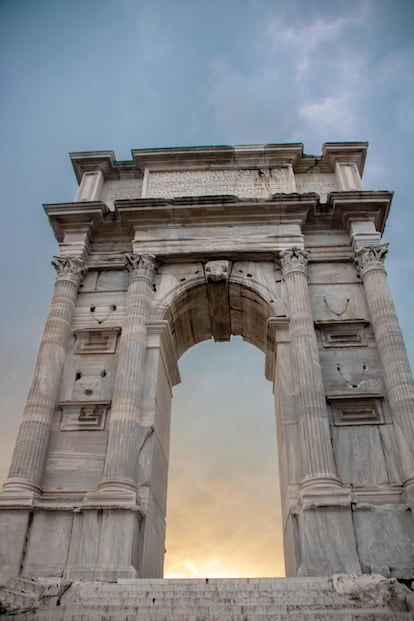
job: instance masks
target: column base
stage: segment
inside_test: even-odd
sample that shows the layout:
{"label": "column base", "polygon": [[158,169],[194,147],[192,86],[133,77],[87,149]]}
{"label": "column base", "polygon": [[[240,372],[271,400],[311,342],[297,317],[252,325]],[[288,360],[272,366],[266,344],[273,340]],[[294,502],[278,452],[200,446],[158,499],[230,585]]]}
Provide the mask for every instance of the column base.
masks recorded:
{"label": "column base", "polygon": [[42,493],[42,488],[34,483],[20,478],[14,477],[6,480],[6,481],[3,485],[2,490],[13,491],[19,492],[20,491],[28,491],[38,495]]}
{"label": "column base", "polygon": [[350,486],[345,485],[336,477],[332,475],[318,475],[304,478],[299,485],[299,489],[298,500],[300,504],[305,504],[308,506],[315,504],[318,506],[341,505],[350,505],[351,501],[351,490]]}
{"label": "column base", "polygon": [[403,502],[406,502],[407,504],[414,505],[414,477],[411,477],[404,482],[403,487],[403,491],[402,498]]}

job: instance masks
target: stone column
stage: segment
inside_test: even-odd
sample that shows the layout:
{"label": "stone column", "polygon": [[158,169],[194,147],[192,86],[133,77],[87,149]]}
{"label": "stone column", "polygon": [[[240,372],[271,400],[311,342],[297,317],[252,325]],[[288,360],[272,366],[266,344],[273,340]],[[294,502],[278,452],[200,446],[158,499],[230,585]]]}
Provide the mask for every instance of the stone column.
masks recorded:
{"label": "stone column", "polygon": [[355,252],[355,260],[365,288],[366,296],[379,355],[382,365],[385,385],[393,417],[397,441],[399,445],[401,461],[406,479],[405,484],[414,490],[414,383],[403,339],[384,268],[384,260],[388,250],[388,244],[361,248]]}
{"label": "stone column", "polygon": [[48,442],[50,426],[55,409],[66,353],[66,349],[79,287],[86,270],[83,262],[79,258],[53,257],[52,264],[57,272],[54,294],[41,342],[32,382],[17,439],[7,481],[3,488],[24,489],[39,492]]}
{"label": "stone column", "polygon": [[304,249],[293,248],[281,252],[281,266],[288,293],[290,322],[289,324],[290,338],[293,354],[294,374],[296,378],[298,407],[303,447],[303,476],[302,485],[324,482],[338,483],[336,472],[324,387],[315,332],[309,292],[307,271],[308,253]]}
{"label": "stone column", "polygon": [[122,333],[118,353],[117,372],[113,392],[109,438],[104,476],[99,489],[125,487],[136,488],[138,455],[152,430],[140,424],[141,399],[144,374],[144,367],[147,344],[146,320],[150,317],[151,308],[152,285],[156,262],[155,257],[149,254],[127,254],[125,259],[130,275]]}

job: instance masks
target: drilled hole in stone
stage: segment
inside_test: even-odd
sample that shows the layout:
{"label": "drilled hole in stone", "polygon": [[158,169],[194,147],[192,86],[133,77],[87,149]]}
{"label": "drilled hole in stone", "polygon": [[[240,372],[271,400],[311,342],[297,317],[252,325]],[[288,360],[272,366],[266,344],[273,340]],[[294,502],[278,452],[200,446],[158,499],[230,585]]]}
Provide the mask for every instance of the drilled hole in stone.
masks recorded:
{"label": "drilled hole in stone", "polygon": [[272,299],[268,301],[270,302],[268,303],[272,303],[275,301]]}
{"label": "drilled hole in stone", "polygon": [[98,324],[102,324],[102,321],[100,320],[99,319]]}
{"label": "drilled hole in stone", "polygon": [[352,384],[352,388],[358,388],[358,385],[356,384]]}
{"label": "drilled hole in stone", "polygon": [[245,275],[250,278],[252,277],[252,274],[248,273]]}
{"label": "drilled hole in stone", "polygon": [[156,286],[154,283],[152,287],[154,292],[158,291],[157,290]]}
{"label": "drilled hole in stone", "polygon": [[239,273],[243,273],[243,270],[239,269]]}
{"label": "drilled hole in stone", "polygon": [[89,388],[88,388],[84,390],[84,394],[89,396],[93,394],[93,390]]}
{"label": "drilled hole in stone", "polygon": [[107,373],[105,369],[103,369],[100,374],[102,378],[103,377],[106,377]]}
{"label": "drilled hole in stone", "polygon": [[182,282],[186,281],[186,278],[184,277],[180,279],[180,282]]}
{"label": "drilled hole in stone", "polygon": [[197,275],[199,272],[199,270],[195,270],[197,271],[193,272]]}
{"label": "drilled hole in stone", "polygon": [[112,311],[116,311],[117,307],[115,304],[112,304],[110,307]]}
{"label": "drilled hole in stone", "polygon": [[82,376],[80,371],[77,371],[75,377],[75,381],[78,381],[81,377]]}
{"label": "drilled hole in stone", "polygon": [[95,312],[96,308],[95,305],[91,305],[90,308],[90,310],[92,313]]}

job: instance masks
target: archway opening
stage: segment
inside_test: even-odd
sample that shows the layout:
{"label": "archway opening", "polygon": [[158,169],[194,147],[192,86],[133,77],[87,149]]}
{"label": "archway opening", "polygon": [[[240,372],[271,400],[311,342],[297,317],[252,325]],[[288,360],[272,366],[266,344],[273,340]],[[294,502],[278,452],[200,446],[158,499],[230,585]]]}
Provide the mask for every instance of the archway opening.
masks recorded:
{"label": "archway opening", "polygon": [[180,361],[182,383],[175,387],[173,403],[167,512],[167,529],[164,577],[196,578],[201,577],[259,577],[284,575],[283,542],[274,409],[271,385],[264,377],[264,355],[260,350],[237,337],[233,337],[231,343],[214,343],[210,340],[189,349]]}

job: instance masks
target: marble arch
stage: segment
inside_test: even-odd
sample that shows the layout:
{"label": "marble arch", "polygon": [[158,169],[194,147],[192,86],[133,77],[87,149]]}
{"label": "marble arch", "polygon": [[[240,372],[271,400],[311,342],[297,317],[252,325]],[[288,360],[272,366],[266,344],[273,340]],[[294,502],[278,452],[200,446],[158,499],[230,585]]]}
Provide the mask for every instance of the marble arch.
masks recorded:
{"label": "marble arch", "polygon": [[301,144],[135,150],[130,161],[118,162],[112,152],[71,154],[79,186],[74,202],[44,205],[61,251],[52,261],[57,273],[55,290],[7,480],[0,493],[0,579],[19,576],[61,576],[70,580],[116,580],[120,578],[162,577],[170,414],[173,385],[180,381],[177,359],[189,346],[206,339],[225,340],[238,333],[265,352],[265,374],[274,386],[280,465],[286,571],[289,576],[328,576],[334,573],[379,573],[405,579],[413,579],[414,384],[383,267],[388,248],[381,239],[393,195],[389,192],[362,189],[362,179],[367,143],[327,143],[319,156],[305,155]]}

